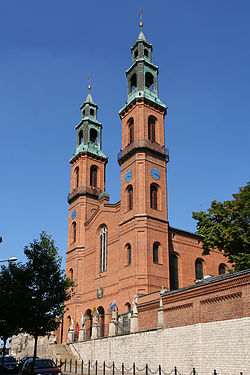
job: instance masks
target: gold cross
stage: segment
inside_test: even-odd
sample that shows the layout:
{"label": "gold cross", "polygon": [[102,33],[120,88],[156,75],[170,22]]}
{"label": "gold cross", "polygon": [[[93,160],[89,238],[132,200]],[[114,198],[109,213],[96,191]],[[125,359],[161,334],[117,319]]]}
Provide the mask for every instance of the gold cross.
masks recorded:
{"label": "gold cross", "polygon": [[89,78],[88,79],[89,82],[88,89],[90,93],[91,87],[90,82],[91,78],[91,74],[89,74]]}
{"label": "gold cross", "polygon": [[140,8],[139,16],[140,20],[140,23],[139,23],[141,30],[143,26],[142,20],[142,16],[143,8]]}

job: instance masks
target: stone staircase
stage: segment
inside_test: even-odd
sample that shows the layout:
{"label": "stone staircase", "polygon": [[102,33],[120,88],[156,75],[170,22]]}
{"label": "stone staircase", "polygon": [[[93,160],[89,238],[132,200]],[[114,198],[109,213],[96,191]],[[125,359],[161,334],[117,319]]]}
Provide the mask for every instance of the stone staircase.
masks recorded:
{"label": "stone staircase", "polygon": [[68,363],[71,359],[73,364],[75,361],[80,359],[76,352],[74,355],[69,345],[65,344],[53,344],[52,346],[51,344],[51,348],[53,359],[58,362],[61,360],[64,362],[66,360]]}

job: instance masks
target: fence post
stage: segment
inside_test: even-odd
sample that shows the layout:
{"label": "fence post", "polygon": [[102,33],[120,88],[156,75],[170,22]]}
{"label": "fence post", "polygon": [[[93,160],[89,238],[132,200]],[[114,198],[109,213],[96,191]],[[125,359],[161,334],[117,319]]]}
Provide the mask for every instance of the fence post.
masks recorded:
{"label": "fence post", "polygon": [[122,363],[122,375],[124,375],[124,363]]}
{"label": "fence post", "polygon": [[161,365],[159,365],[159,375],[161,375]]}
{"label": "fence post", "polygon": [[70,359],[70,371],[68,372],[71,372],[72,364],[72,359]]}
{"label": "fence post", "polygon": [[193,375],[196,375],[196,371],[194,367],[193,370]]}
{"label": "fence post", "polygon": [[115,365],[113,361],[112,366],[112,375],[116,374],[115,373]]}
{"label": "fence post", "polygon": [[97,371],[98,363],[96,359],[96,367],[95,374],[97,375]]}
{"label": "fence post", "polygon": [[81,362],[81,374],[83,374],[83,359]]}
{"label": "fence post", "polygon": [[88,362],[88,375],[90,375],[90,359]]}
{"label": "fence post", "polygon": [[133,363],[133,375],[135,375],[135,363]]}
{"label": "fence post", "polygon": [[75,360],[75,372],[77,375],[77,360]]}
{"label": "fence post", "polygon": [[148,364],[146,364],[146,375],[148,375]]}
{"label": "fence post", "polygon": [[103,375],[105,375],[105,360],[103,363]]}
{"label": "fence post", "polygon": [[174,374],[177,375],[177,369],[175,365],[174,370]]}

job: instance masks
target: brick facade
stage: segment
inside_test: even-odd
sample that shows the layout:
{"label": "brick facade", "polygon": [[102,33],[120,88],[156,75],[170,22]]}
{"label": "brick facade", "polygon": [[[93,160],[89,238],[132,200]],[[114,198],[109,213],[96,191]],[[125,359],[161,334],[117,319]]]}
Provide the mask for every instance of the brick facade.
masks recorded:
{"label": "brick facade", "polygon": [[[209,256],[202,256],[202,240],[200,236],[169,227],[167,213],[167,197],[166,164],[168,160],[168,153],[165,147],[165,134],[164,119],[168,108],[158,99],[158,69],[151,61],[152,46],[141,31],[132,51],[133,63],[127,72],[128,86],[128,98],[126,104],[119,113],[122,123],[122,149],[117,159],[121,168],[121,201],[114,204],[109,204],[109,196],[105,191],[105,170],[108,158],[101,152],[101,125],[96,119],[97,107],[90,94],[81,108],[82,114],[81,122],[77,126],[77,149],[71,161],[71,190],[68,198],[69,204],[68,247],[66,263],[66,274],[77,282],[76,294],[66,305],[63,329],[63,341],[66,342],[71,318],[80,323],[82,313],[88,317],[87,327],[90,328],[92,323],[91,312],[95,306],[100,313],[100,325],[105,327],[100,333],[106,336],[108,323],[111,317],[108,308],[115,299],[120,313],[128,311],[134,296],[159,291],[163,285],[170,290],[170,257],[173,253],[178,261],[175,280],[180,288],[193,284],[196,278],[195,263],[199,258],[203,268],[203,275],[218,275],[220,263],[227,264],[224,255],[217,251],[212,251]],[[188,321],[191,307],[184,307]]]}

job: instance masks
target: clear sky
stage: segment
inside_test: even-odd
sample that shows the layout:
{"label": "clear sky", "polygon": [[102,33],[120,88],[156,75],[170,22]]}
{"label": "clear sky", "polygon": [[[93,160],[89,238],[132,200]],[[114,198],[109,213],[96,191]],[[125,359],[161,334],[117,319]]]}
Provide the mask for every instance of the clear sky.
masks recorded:
{"label": "clear sky", "polygon": [[120,170],[116,158],[121,146],[121,123],[118,112],[126,102],[126,80],[125,71],[131,64],[130,48],[136,40],[139,33],[138,16],[140,7],[144,8],[143,17],[143,31],[148,41],[153,44],[153,63],[159,66],[159,97],[169,107],[166,119],[166,146],[170,151],[170,161],[167,168],[169,220],[171,226],[189,231],[195,231],[196,227],[191,211],[208,208],[212,200],[226,200],[249,180],[250,70],[250,0],[186,0],[138,1],[30,0],[2,0],[0,4],[0,174],[1,181],[0,232],[4,240],[0,246],[0,260],[16,255],[20,261],[24,261],[23,248],[44,230],[53,236],[64,260],[67,246],[68,203],[67,196],[70,186],[70,158],[75,151],[76,137],[75,127],[80,121],[80,106],[87,96],[88,76],[92,75],[92,97],[99,107],[98,119],[103,125],[103,151],[109,158],[107,169],[107,190],[113,203],[120,200]]}

